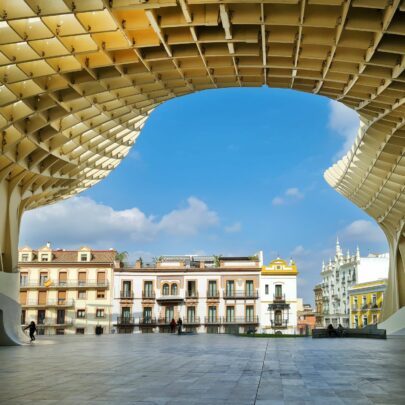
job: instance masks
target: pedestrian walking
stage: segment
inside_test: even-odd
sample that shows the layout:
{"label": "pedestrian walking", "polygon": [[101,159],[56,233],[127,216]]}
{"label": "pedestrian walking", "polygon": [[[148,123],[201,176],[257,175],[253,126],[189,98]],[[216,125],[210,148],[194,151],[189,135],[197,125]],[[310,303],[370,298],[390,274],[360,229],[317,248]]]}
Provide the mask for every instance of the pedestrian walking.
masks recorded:
{"label": "pedestrian walking", "polygon": [[170,325],[171,333],[175,333],[176,329],[176,322],[174,318],[173,318],[171,322],[170,321]]}
{"label": "pedestrian walking", "polygon": [[178,327],[178,334],[180,335],[182,332],[182,320],[183,319],[179,318],[177,323]]}

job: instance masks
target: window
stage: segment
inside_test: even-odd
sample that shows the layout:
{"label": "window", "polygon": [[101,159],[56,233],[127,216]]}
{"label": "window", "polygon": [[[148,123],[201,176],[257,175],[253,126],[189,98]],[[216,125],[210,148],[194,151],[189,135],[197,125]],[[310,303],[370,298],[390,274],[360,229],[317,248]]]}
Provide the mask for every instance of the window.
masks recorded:
{"label": "window", "polygon": [[104,299],[105,297],[105,290],[101,290],[97,291],[97,299]]}
{"label": "window", "polygon": [[354,317],[354,327],[357,328],[359,327],[358,317],[356,314]]}
{"label": "window", "polygon": [[373,294],[372,297],[372,303],[373,307],[377,306],[377,298],[376,294]]}
{"label": "window", "polygon": [[227,306],[226,309],[226,321],[229,322],[234,322],[235,320],[235,307],[233,306]]}
{"label": "window", "polygon": [[63,286],[67,285],[67,272],[59,272],[59,285]]}
{"label": "window", "polygon": [[40,274],[40,278],[39,282],[42,287],[48,279],[48,273],[42,272]]}
{"label": "window", "polygon": [[28,273],[20,273],[20,286],[27,286],[28,284]]}
{"label": "window", "polygon": [[143,314],[144,322],[146,322],[151,321],[152,317],[152,307],[144,307],[143,310]]}
{"label": "window", "polygon": [[76,328],[76,334],[84,335],[85,331],[85,329],[83,328]]}
{"label": "window", "polygon": [[269,286],[267,283],[265,286],[265,294],[268,295],[269,293]]}
{"label": "window", "polygon": [[195,297],[197,295],[196,292],[196,282],[194,281],[187,281],[187,296],[190,297]]}
{"label": "window", "polygon": [[377,314],[373,314],[372,317],[372,322],[373,324],[377,324],[378,322],[378,316]]}
{"label": "window", "polygon": [[38,310],[37,317],[37,324],[39,325],[43,325],[45,322],[45,310]]}
{"label": "window", "polygon": [[78,299],[86,299],[86,290],[79,290],[78,293]]}
{"label": "window", "polygon": [[251,322],[253,321],[254,317],[254,306],[252,305],[248,305],[247,307],[246,305],[245,313],[246,321]]}
{"label": "window", "polygon": [[132,282],[130,281],[123,281],[123,290],[121,293],[121,297],[124,298],[131,298],[132,296]]}
{"label": "window", "polygon": [[105,279],[106,275],[105,272],[98,272],[97,275],[97,285],[100,286],[104,286],[106,283],[106,277]]}
{"label": "window", "polygon": [[282,311],[280,310],[276,310],[274,314],[275,327],[276,326],[282,326]]}
{"label": "window", "polygon": [[253,280],[247,280],[246,283],[246,296],[251,297],[255,296],[254,295],[254,285]]}
{"label": "window", "polygon": [[281,299],[283,295],[282,292],[282,285],[278,284],[276,285],[275,286],[275,298]]}
{"label": "window", "polygon": [[78,318],[82,319],[86,317],[86,313],[85,309],[81,309],[77,310],[77,318]]}
{"label": "window", "polygon": [[89,261],[88,258],[88,254],[86,253],[81,253],[80,256],[80,261],[85,262]]}
{"label": "window", "polygon": [[366,296],[362,296],[362,307],[365,308],[366,308],[367,304],[367,298]]}
{"label": "window", "polygon": [[148,298],[152,298],[153,296],[153,282],[151,281],[145,281],[144,284],[144,297]]}
{"label": "window", "polygon": [[105,314],[104,309],[97,309],[96,312],[96,318],[104,318],[105,316]]}
{"label": "window", "polygon": [[22,310],[21,313],[21,325],[24,325],[26,321],[26,310]]}
{"label": "window", "polygon": [[172,284],[171,289],[171,295],[176,296],[178,295],[178,288],[177,284]]}
{"label": "window", "polygon": [[211,322],[216,322],[217,318],[217,310],[216,306],[209,306],[208,311],[208,321]]}
{"label": "window", "polygon": [[129,319],[131,316],[131,308],[129,307],[122,307],[121,311],[121,315],[123,319],[129,320]]}
{"label": "window", "polygon": [[28,262],[29,260],[29,254],[27,253],[25,253],[21,255],[21,261],[24,262]]}
{"label": "window", "polygon": [[86,283],[87,276],[86,272],[79,272],[78,275],[78,285],[80,286],[84,286]]}
{"label": "window", "polygon": [[165,309],[165,322],[171,322],[172,319],[174,319],[174,307],[172,306],[167,306]]}
{"label": "window", "polygon": [[368,319],[367,315],[364,315],[363,318],[363,327],[367,326],[368,324]]}
{"label": "window", "polygon": [[226,296],[231,297],[229,296],[234,296],[234,280],[227,280],[226,283]]}
{"label": "window", "polygon": [[194,322],[195,320],[195,307],[193,306],[189,306],[191,307],[187,307],[187,321],[190,322]]}
{"label": "window", "polygon": [[42,253],[40,256],[40,261],[44,262],[48,262],[49,260],[49,254],[47,253]]}
{"label": "window", "polygon": [[165,283],[162,288],[162,295],[169,295],[169,285],[166,283]]}
{"label": "window", "polygon": [[215,280],[210,280],[208,284],[208,297],[216,297],[217,295],[217,281]]}

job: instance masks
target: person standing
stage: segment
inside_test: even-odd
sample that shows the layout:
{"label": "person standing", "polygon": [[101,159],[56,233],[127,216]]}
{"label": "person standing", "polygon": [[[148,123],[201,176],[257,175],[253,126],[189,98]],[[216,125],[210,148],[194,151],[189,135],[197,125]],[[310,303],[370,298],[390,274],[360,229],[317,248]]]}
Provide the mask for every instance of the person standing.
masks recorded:
{"label": "person standing", "polygon": [[31,342],[36,340],[35,339],[34,333],[38,331],[37,330],[36,325],[34,321],[30,321],[32,322],[26,327],[23,329],[25,330],[29,329],[29,334],[31,341]]}
{"label": "person standing", "polygon": [[182,332],[182,320],[183,319],[179,318],[177,323],[178,327],[178,334],[180,335]]}
{"label": "person standing", "polygon": [[171,322],[170,321],[170,325],[171,333],[175,333],[176,329],[176,322],[174,318],[173,318]]}

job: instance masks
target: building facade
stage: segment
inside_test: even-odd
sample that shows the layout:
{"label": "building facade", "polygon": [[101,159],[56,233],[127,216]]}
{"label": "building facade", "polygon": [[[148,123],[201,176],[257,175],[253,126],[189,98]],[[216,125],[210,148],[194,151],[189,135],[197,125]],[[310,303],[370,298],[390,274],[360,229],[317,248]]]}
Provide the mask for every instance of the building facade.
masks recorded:
{"label": "building facade", "polygon": [[312,333],[312,329],[314,329],[316,325],[316,313],[313,309],[310,304],[304,304],[302,309],[297,311],[297,328],[298,334],[303,335],[309,335]]}
{"label": "building facade", "polygon": [[267,266],[263,266],[262,251],[251,257],[181,256],[164,256],[152,264],[144,264],[139,259],[133,268],[117,267],[114,273],[114,300],[113,321],[114,329],[119,333],[127,333],[140,332],[145,333],[169,331],[171,319],[182,319],[184,330],[203,333],[245,333],[251,331],[266,333],[296,333],[296,309],[297,305],[296,288],[297,269],[295,264],[278,259]]}
{"label": "building facade", "polygon": [[361,328],[370,325],[374,325],[378,323],[380,319],[382,306],[387,282],[386,278],[375,281],[357,284],[349,289],[350,305],[350,327],[355,328]]}
{"label": "building facade", "polygon": [[355,285],[372,281],[388,277],[389,258],[388,254],[371,254],[366,257],[361,257],[358,247],[355,255],[350,255],[349,250],[345,256],[340,246],[339,240],[337,240],[334,260],[330,259],[328,264],[323,263],[321,275],[322,277],[322,296],[323,314],[322,325],[325,326],[331,324],[336,327],[340,324],[344,327],[350,327],[350,307],[349,290]]}
{"label": "building facade", "polygon": [[260,303],[261,312],[260,317],[261,323],[260,328],[263,333],[288,333],[292,334],[296,332],[297,324],[297,307],[298,303],[297,296],[297,277],[298,273],[296,264],[291,259],[290,263],[278,258],[267,266],[263,266],[261,274]]}
{"label": "building facade", "polygon": [[112,290],[115,250],[92,250],[86,246],[76,250],[52,249],[49,243],[36,251],[26,247],[19,249],[20,293],[20,302],[22,309],[21,324],[26,325],[33,321],[37,324],[38,334],[94,334],[97,326],[104,333],[110,333],[112,322]]}
{"label": "building facade", "polygon": [[323,325],[323,298],[322,287],[322,283],[320,283],[315,286],[314,290],[315,300],[315,327],[322,327]]}
{"label": "building facade", "polygon": [[145,264],[138,260],[133,268],[116,267],[114,274],[113,326],[118,333],[131,333],[139,331],[143,333],[160,332],[169,332],[171,319],[182,319],[184,331],[213,333],[234,332],[246,332],[257,329],[259,325],[260,302],[259,297],[261,265],[259,256],[218,258],[213,256],[162,256],[154,264]]}

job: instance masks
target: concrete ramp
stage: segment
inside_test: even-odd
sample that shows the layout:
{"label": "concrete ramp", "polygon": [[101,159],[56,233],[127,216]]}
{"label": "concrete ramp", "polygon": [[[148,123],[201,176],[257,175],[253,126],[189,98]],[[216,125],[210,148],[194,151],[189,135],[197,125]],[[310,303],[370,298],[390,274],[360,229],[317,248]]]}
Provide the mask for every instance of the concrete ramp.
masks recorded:
{"label": "concrete ramp", "polygon": [[385,321],[379,324],[378,325],[378,329],[385,329],[388,336],[405,336],[405,307],[402,307]]}

